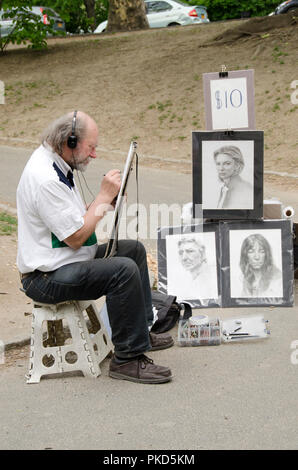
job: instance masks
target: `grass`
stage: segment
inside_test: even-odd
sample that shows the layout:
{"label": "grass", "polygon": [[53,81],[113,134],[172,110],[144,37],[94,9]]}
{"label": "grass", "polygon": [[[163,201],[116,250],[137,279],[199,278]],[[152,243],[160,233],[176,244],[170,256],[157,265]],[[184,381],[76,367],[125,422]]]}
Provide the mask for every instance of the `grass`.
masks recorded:
{"label": "grass", "polygon": [[0,236],[5,235],[11,235],[16,232],[17,228],[17,219],[13,216],[10,215],[5,212],[0,212]]}
{"label": "grass", "polygon": [[157,108],[159,112],[163,112],[166,108],[172,106],[172,102],[169,100],[168,100],[164,103],[158,101],[156,104]]}
{"label": "grass", "polygon": [[[5,95],[9,104],[18,104],[24,100],[36,95],[37,92],[40,92],[41,96],[50,97],[61,94],[61,91],[58,85],[52,80],[44,79],[39,79],[41,80],[22,82],[18,81],[10,84],[6,84],[5,91]],[[44,104],[34,103],[33,107],[46,107]],[[34,108],[28,108],[29,110]]]}

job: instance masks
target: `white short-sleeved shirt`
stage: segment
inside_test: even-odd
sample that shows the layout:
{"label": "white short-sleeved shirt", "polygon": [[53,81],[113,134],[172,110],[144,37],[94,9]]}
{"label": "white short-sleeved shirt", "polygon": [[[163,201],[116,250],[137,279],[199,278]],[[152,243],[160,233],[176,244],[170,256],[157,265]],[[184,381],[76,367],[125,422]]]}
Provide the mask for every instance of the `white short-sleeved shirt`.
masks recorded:
{"label": "white short-sleeved shirt", "polygon": [[36,149],[27,163],[21,177],[17,190],[18,232],[18,246],[17,263],[20,273],[28,273],[37,269],[46,272],[54,270],[69,263],[88,260],[94,258],[97,247],[97,242],[95,232],[79,249],[73,250],[62,241],[74,233],[84,225],[84,215],[86,210],[76,185],[72,186],[67,177],[70,167],[51,147],[46,144]]}

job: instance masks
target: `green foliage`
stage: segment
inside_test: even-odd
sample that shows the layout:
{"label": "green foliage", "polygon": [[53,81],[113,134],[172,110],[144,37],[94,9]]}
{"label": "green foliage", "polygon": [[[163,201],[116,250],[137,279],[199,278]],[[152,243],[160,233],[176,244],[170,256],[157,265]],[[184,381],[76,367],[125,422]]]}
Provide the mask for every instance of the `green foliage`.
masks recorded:
{"label": "green foliage", "polygon": [[103,0],[99,1],[96,1],[95,6],[95,12],[96,22],[96,26],[102,22],[106,20],[107,20],[108,16],[109,1],[107,0]]}
{"label": "green foliage", "polygon": [[201,3],[208,8],[207,9],[209,18],[212,21],[240,18],[244,16],[244,12],[249,12],[251,17],[260,16],[265,16],[274,11],[277,6],[281,3],[281,0],[204,0],[201,2],[196,2],[189,0],[183,0],[190,5],[199,4]]}
{"label": "green foliage", "polygon": [[45,49],[47,46],[47,40],[48,35],[54,35],[61,34],[53,30],[53,23],[50,19],[50,24],[46,25],[43,23],[41,17],[31,12],[32,2],[28,1],[17,1],[5,0],[2,5],[4,11],[3,18],[9,18],[13,20],[13,28],[7,36],[2,37],[0,36],[0,49],[2,53],[9,43],[16,44],[23,44],[28,43],[28,47],[37,50]]}
{"label": "green foliage", "polygon": [[10,235],[15,232],[16,232],[17,226],[17,219],[14,217],[4,212],[0,212],[0,236],[3,235]]}
{"label": "green foliage", "polygon": [[[109,0],[94,0],[94,7],[95,17],[88,17],[88,14],[84,0],[42,0],[42,5],[53,8],[61,17],[65,23],[67,32],[74,34],[91,32],[98,24],[107,19],[108,15],[108,10]],[[33,0],[33,5],[40,5],[41,0]]]}
{"label": "green foliage", "polygon": [[65,0],[59,1],[50,1],[52,8],[59,13],[61,17],[65,22],[67,32],[74,34],[77,34],[81,32],[89,32],[94,18],[88,18],[87,15],[86,9],[83,2],[80,0],[72,0],[74,1]]}
{"label": "green foliage", "polygon": [[[10,12],[7,17],[15,19],[15,23],[13,31],[7,37],[1,37],[1,28],[0,31],[0,51],[3,51],[9,43],[18,44],[29,42],[29,47],[39,50],[47,47],[47,36],[61,34],[53,30],[51,25],[45,25],[41,22],[39,17],[28,10],[28,7],[41,5],[45,7],[51,7],[59,14],[65,23],[67,32],[72,34],[92,32],[98,24],[107,19],[109,2],[108,0],[92,0],[88,2],[83,0],[7,0],[0,1],[0,7]],[[86,7],[87,2],[94,7],[94,15],[90,17]]]}

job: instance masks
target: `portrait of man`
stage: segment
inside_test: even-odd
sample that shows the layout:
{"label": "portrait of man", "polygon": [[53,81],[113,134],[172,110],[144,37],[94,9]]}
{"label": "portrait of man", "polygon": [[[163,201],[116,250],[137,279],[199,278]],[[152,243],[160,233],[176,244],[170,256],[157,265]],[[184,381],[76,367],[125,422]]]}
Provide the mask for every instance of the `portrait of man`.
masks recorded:
{"label": "portrait of man", "polygon": [[206,265],[206,252],[205,247],[202,242],[195,238],[183,237],[178,242],[178,252],[180,260],[182,265],[191,275],[192,279],[197,278],[202,271]]}
{"label": "portrait of man", "polygon": [[248,298],[272,298],[283,297],[283,285],[281,243],[281,236],[279,230],[263,230],[263,231],[248,233],[249,231],[230,232],[231,283],[231,297]]}
{"label": "portrait of man", "polygon": [[212,231],[208,233],[193,233],[169,236],[167,240],[167,279],[168,293],[177,296],[178,300],[205,299],[217,299],[218,295],[217,275],[215,241],[215,235]]}
{"label": "portrait of man", "polygon": [[253,142],[235,141],[220,142],[212,141],[210,142],[203,142],[203,174],[202,182],[203,190],[203,209],[244,210],[254,208],[253,168]]}

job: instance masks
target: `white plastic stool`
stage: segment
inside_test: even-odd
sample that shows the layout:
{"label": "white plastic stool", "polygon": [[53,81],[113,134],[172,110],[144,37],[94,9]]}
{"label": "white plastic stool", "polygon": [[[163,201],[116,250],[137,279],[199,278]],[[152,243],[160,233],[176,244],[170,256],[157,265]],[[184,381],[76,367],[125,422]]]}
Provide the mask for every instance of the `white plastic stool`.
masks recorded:
{"label": "white plastic stool", "polygon": [[[27,377],[27,383],[39,383],[42,375],[54,374],[72,371],[80,371],[86,376],[97,378],[101,373],[99,365],[113,349],[112,343],[98,312],[95,302],[91,301],[69,301],[56,304],[45,304],[34,302],[32,313],[32,323],[31,344],[29,373]],[[63,320],[67,322],[70,334],[66,340],[66,335],[63,329]],[[43,330],[43,322],[46,322],[48,336],[46,340]],[[87,324],[89,318],[91,324],[90,333]],[[71,344],[69,338],[71,334]]]}

